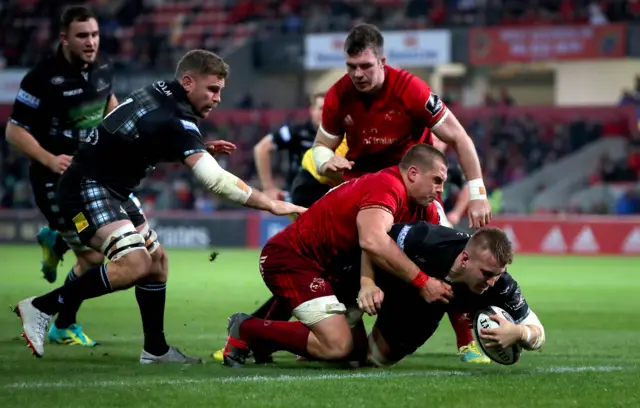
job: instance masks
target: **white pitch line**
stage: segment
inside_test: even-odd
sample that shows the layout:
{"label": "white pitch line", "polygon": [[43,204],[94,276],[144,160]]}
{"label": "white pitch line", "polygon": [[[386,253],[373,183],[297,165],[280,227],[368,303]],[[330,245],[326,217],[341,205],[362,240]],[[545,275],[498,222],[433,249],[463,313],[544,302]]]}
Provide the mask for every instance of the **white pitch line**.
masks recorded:
{"label": "white pitch line", "polygon": [[[482,371],[478,372],[470,371],[440,371],[432,370],[430,371],[410,371],[406,372],[394,371],[386,371],[351,373],[343,373],[311,375],[287,375],[269,376],[261,375],[199,378],[187,379],[177,379],[155,378],[142,379],[138,377],[125,380],[110,381],[76,382],[65,381],[53,382],[18,382],[5,385],[3,389],[45,389],[68,388],[100,388],[123,387],[136,387],[154,385],[178,385],[212,383],[245,383],[254,382],[258,383],[281,382],[299,382],[341,380],[417,377],[466,376],[505,373],[503,372]],[[629,367],[607,366],[555,366],[557,367],[540,368],[515,372],[512,374],[534,374],[598,372],[602,373],[608,372],[633,370]]]}

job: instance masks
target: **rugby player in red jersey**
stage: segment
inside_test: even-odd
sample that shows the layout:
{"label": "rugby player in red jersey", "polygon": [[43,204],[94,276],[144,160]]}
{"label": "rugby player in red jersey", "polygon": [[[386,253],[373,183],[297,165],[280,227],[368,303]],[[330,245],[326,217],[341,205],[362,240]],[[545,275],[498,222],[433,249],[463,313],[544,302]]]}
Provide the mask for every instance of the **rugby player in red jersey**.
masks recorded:
{"label": "rugby player in red jersey", "polygon": [[[348,317],[347,306],[359,310],[354,303],[359,289],[359,270],[344,269],[345,265],[352,265],[353,255],[359,256],[361,250],[368,254],[378,266],[419,288],[421,296],[428,302],[447,302],[451,292],[448,284],[436,279],[430,279],[405,255],[388,233],[395,222],[409,222],[420,219],[437,224],[438,217],[435,207],[430,204],[441,194],[447,171],[447,160],[440,151],[426,144],[417,144],[410,148],[397,165],[344,183],[330,191],[294,222],[268,241],[260,256],[260,272],[266,284],[279,302],[285,303],[297,321],[289,322],[265,320],[241,313],[234,314],[229,320],[229,335],[224,354],[224,364],[233,367],[242,366],[250,350],[263,353],[284,350],[300,355],[326,361],[346,359],[352,351],[354,342]],[[357,312],[353,323],[360,322],[361,312]]]}
{"label": "rugby player in red jersey", "polygon": [[[346,57],[347,73],[332,86],[326,95],[322,118],[313,149],[313,156],[319,174],[338,180],[347,180],[397,164],[408,148],[418,143],[433,143],[433,134],[456,150],[464,175],[468,181],[469,197],[468,211],[469,217],[469,226],[482,227],[491,220],[491,208],[487,198],[478,157],[473,142],[457,119],[440,98],[423,80],[404,70],[388,66],[384,54],[384,37],[374,25],[362,24],[353,28],[347,37],[344,46]],[[459,354],[464,362],[488,363],[489,359],[476,347],[467,319],[461,315],[449,316],[457,338]],[[349,150],[345,158],[333,153],[346,136]]]}
{"label": "rugby player in red jersey", "polygon": [[[397,164],[409,147],[419,143],[433,144],[431,138],[433,134],[456,150],[462,168],[470,189],[469,217],[471,226],[482,227],[491,220],[491,210],[483,183],[480,164],[473,142],[457,119],[440,98],[423,80],[404,70],[388,66],[383,51],[384,40],[379,30],[371,24],[361,24],[352,29],[345,42],[347,73],[330,88],[326,96],[321,125],[318,130],[313,150],[314,160],[320,174],[344,181]],[[349,147],[346,157],[337,156],[333,153],[346,136]]]}

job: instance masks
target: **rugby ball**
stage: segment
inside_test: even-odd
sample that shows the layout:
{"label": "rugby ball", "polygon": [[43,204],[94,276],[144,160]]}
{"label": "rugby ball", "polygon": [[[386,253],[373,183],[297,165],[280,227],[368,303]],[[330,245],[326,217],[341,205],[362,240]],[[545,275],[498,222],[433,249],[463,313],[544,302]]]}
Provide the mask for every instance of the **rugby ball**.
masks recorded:
{"label": "rugby ball", "polygon": [[485,329],[499,327],[499,323],[490,319],[490,316],[500,314],[509,322],[514,323],[513,319],[509,313],[497,306],[490,306],[489,308],[477,310],[473,322],[473,333],[477,343],[488,357],[493,361],[499,364],[506,365],[512,365],[519,361],[521,352],[521,345],[515,344],[503,350],[503,349],[492,347],[490,348],[485,346],[485,341],[480,336],[480,329]]}

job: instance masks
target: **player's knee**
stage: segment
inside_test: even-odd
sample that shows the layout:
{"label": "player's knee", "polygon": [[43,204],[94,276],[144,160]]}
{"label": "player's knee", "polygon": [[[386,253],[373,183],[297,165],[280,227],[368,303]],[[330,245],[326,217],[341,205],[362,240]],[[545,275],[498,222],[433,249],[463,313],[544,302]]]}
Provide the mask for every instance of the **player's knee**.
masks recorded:
{"label": "player's knee", "polygon": [[85,271],[95,266],[102,265],[100,264],[104,263],[105,257],[101,252],[90,250],[78,251],[74,251],[80,271],[84,272]]}
{"label": "player's knee", "polygon": [[166,282],[168,279],[168,259],[166,251],[163,247],[159,245],[156,249],[151,255],[151,265],[148,277],[151,280],[155,282]]}

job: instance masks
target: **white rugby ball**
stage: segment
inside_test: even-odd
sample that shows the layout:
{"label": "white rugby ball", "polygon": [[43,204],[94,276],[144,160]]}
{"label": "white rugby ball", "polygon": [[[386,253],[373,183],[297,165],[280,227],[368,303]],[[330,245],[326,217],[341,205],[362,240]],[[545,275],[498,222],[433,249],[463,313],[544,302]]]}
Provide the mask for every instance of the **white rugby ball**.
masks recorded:
{"label": "white rugby ball", "polygon": [[506,365],[512,365],[519,361],[521,352],[521,345],[515,344],[505,349],[493,347],[490,348],[485,346],[485,341],[480,336],[480,330],[499,327],[499,323],[490,319],[491,315],[500,314],[507,320],[514,324],[514,321],[510,314],[501,308],[496,306],[491,306],[488,308],[478,310],[473,320],[473,333],[476,341],[486,355],[493,361],[499,364]]}

